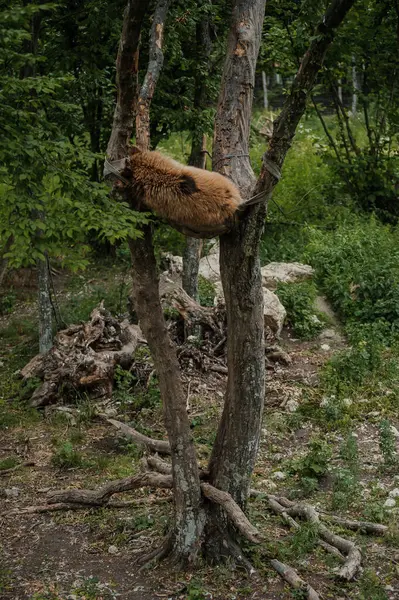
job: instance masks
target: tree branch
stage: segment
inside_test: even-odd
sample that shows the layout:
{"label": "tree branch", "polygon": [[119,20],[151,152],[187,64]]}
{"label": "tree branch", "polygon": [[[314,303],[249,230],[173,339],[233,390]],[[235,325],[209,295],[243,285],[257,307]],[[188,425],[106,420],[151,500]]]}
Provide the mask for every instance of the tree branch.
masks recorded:
{"label": "tree branch", "polygon": [[132,133],[136,108],[136,101],[138,81],[138,67],[140,34],[144,17],[150,0],[128,0],[124,15],[123,26],[116,63],[117,77],[117,101],[114,113],[112,130],[107,149],[107,155],[110,160],[118,160],[125,156]]}
{"label": "tree branch", "polygon": [[168,441],[159,440],[151,438],[142,434],[126,424],[117,420],[100,415],[105,421],[109,423],[115,427],[125,435],[133,440],[134,442],[147,448],[149,451],[161,454],[171,454],[170,446]]}

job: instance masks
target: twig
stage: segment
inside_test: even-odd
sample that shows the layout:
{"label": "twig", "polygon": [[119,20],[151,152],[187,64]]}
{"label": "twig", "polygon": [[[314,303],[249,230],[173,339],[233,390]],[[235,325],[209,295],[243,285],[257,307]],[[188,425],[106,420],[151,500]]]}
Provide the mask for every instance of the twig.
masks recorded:
{"label": "twig", "polygon": [[24,467],[31,467],[36,465],[33,461],[28,461],[19,464],[13,467],[6,469],[0,470],[0,476],[2,476],[7,475],[20,469]]}
{"label": "twig", "polygon": [[310,600],[320,600],[320,598],[316,591],[308,584],[303,580],[299,576],[294,569],[275,559],[270,560],[271,565],[284,580],[295,589],[301,589],[307,592],[307,598]]}

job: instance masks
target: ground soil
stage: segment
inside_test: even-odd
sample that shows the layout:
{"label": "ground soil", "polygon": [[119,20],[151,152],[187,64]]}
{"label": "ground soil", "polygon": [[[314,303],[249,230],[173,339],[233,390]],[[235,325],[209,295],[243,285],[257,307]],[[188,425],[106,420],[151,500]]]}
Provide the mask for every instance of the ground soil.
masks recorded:
{"label": "ground soil", "polygon": [[[196,600],[289,599],[302,597],[288,588],[268,565],[268,560],[279,554],[279,548],[288,546],[293,535],[260,499],[249,503],[249,516],[263,534],[265,543],[256,548],[248,548],[248,555],[258,573],[250,577],[242,570],[232,570],[230,565],[202,565],[190,572],[181,572],[165,561],[145,571],[139,571],[134,561],[138,556],[160,543],[166,530],[171,511],[166,492],[143,490],[121,495],[118,499],[142,499],[142,504],[130,509],[105,508],[18,516],[15,511],[27,506],[43,504],[48,490],[72,487],[96,487],[108,480],[128,475],[138,467],[140,452],[119,440],[114,430],[91,415],[86,405],[72,408],[71,416],[50,411],[33,419],[22,415],[20,421],[0,430],[0,460],[33,461],[34,465],[0,477],[0,600],[68,600],[85,599],[155,600],[160,598]],[[295,492],[296,480],[287,467],[290,461],[305,454],[310,437],[321,431],[318,420],[298,418],[289,401],[295,400],[300,407],[317,390],[320,369],[331,354],[341,348],[344,342],[338,338],[327,348],[322,338],[307,342],[295,340],[289,331],[284,331],[281,344],[292,360],[289,365],[274,363],[268,366],[268,387],[261,445],[252,484],[261,491],[291,495]],[[364,551],[364,563],[378,578],[378,585],[366,587],[360,575],[356,583],[343,585],[334,579],[335,562],[320,549],[312,549],[307,553],[287,555],[287,561],[325,598],[358,598],[379,600],[399,598],[398,564],[399,552],[397,545],[359,534],[356,538]],[[205,465],[210,452],[210,445],[222,406],[225,383],[225,375],[200,372],[190,365],[184,375],[189,392],[190,415],[200,463]],[[359,422],[354,432],[357,436],[362,470],[363,499],[334,513],[362,518],[362,507],[375,492],[375,483],[379,482],[381,503],[394,484],[394,476],[382,474],[376,424],[371,419]],[[132,412],[134,425],[155,437],[164,437],[159,403],[150,404]],[[84,460],[82,465],[64,468],[54,464],[54,455],[61,444],[71,440]],[[331,482],[327,477],[308,501],[329,509]],[[337,447],[344,437],[339,431],[324,435],[332,447]],[[121,414],[121,405],[117,397],[108,407]]]}

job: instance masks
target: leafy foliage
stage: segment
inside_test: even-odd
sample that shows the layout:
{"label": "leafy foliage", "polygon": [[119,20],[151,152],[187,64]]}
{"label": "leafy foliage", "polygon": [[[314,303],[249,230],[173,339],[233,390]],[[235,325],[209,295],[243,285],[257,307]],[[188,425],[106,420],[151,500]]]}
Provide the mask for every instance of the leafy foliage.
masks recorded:
{"label": "leafy foliage", "polygon": [[287,312],[287,321],[292,326],[294,334],[300,338],[309,339],[313,338],[322,328],[323,324],[315,313],[314,304],[316,297],[316,290],[315,285],[311,282],[301,282],[303,283],[283,284],[279,284],[276,292]]}

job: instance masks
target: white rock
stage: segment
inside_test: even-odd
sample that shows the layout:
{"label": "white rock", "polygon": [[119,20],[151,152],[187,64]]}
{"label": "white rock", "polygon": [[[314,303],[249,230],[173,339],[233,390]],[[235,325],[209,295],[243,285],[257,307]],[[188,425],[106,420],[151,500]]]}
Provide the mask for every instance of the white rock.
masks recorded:
{"label": "white rock", "polygon": [[286,406],[286,410],[291,413],[293,413],[299,408],[299,404],[296,400],[292,399],[291,399],[287,401]]}
{"label": "white rock", "polygon": [[200,259],[199,271],[199,275],[204,277],[213,283],[220,281],[220,270],[219,253],[215,252],[204,257]]}
{"label": "white rock", "polygon": [[18,497],[20,492],[20,489],[16,487],[11,487],[13,488],[8,488],[4,489],[4,493],[6,497],[7,498],[14,499]]}
{"label": "white rock", "polygon": [[397,428],[392,425],[391,426],[391,431],[396,438],[399,438],[399,432]]}
{"label": "white rock", "polygon": [[323,344],[320,346],[321,350],[328,352],[326,351],[330,351],[331,348],[330,345],[326,344]]}
{"label": "white rock", "polygon": [[280,336],[286,316],[286,311],[279,299],[278,296],[266,288],[263,288],[264,306],[264,321],[265,327],[268,327],[276,337]]}
{"label": "white rock", "polygon": [[281,471],[276,471],[270,476],[274,479],[278,480],[282,480],[286,479],[286,473],[285,473]]}
{"label": "white rock", "polygon": [[263,286],[271,290],[276,289],[278,282],[291,283],[303,281],[312,278],[314,271],[311,266],[299,263],[293,263],[273,262],[261,268]]}
{"label": "white rock", "polygon": [[395,498],[399,497],[399,488],[395,488],[389,492],[389,497],[391,498]]}
{"label": "white rock", "polygon": [[391,508],[396,506],[396,502],[394,498],[387,498],[383,506],[387,508]]}
{"label": "white rock", "polygon": [[118,549],[117,546],[113,545],[110,545],[108,549],[108,553],[114,555],[118,553]]}
{"label": "white rock", "polygon": [[352,405],[352,400],[348,398],[346,398],[342,400],[343,405],[347,407],[348,407]]}

